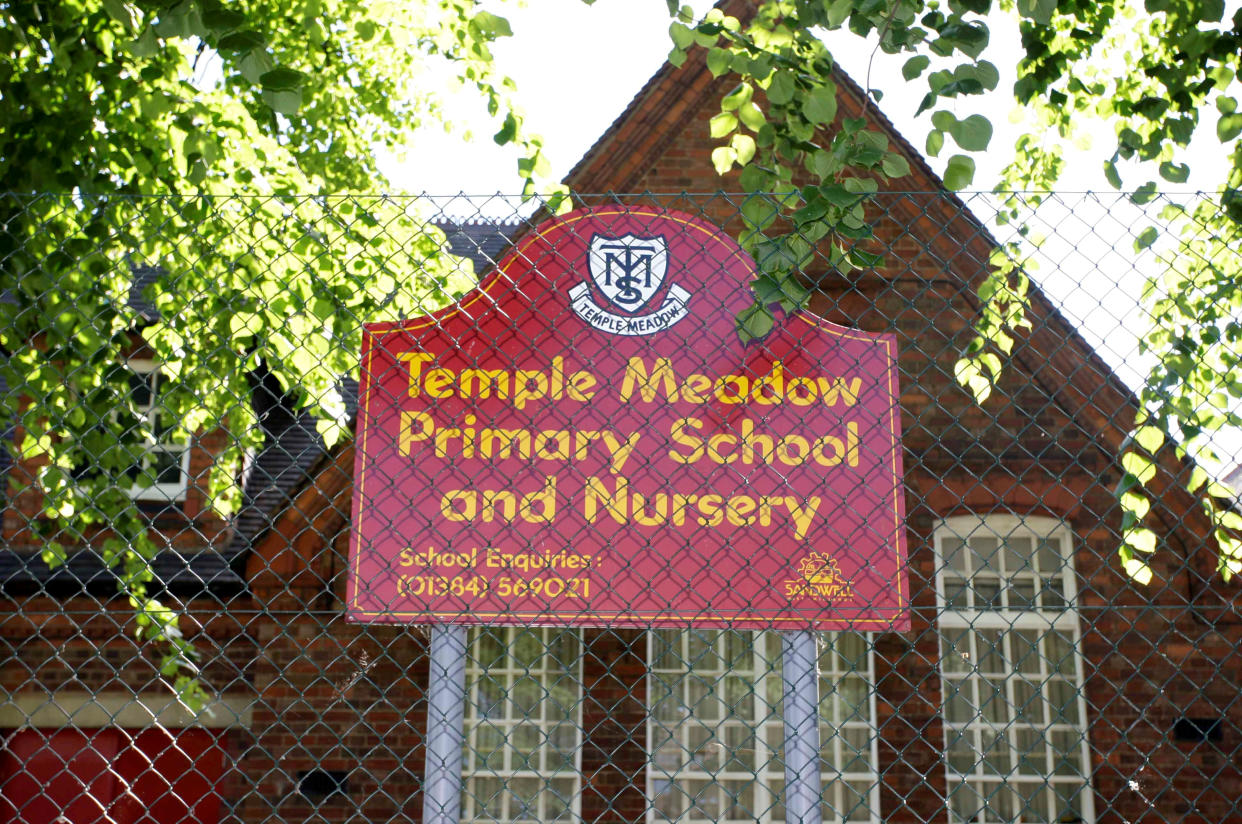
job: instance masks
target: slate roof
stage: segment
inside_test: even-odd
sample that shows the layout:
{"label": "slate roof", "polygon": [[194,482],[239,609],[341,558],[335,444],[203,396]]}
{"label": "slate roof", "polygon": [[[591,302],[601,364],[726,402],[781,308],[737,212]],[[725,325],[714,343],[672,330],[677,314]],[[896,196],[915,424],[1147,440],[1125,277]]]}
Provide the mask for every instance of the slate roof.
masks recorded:
{"label": "slate roof", "polygon": [[[234,562],[248,550],[253,540],[271,525],[294,491],[304,483],[313,467],[328,453],[310,414],[293,412],[293,398],[268,374],[251,375],[254,408],[264,433],[264,445],[247,467],[241,506],[233,521],[231,537],[224,552],[159,553],[153,564],[159,581],[176,590],[238,589],[244,584]],[[51,571],[36,554],[0,547],[0,589],[79,589],[85,586],[111,592],[114,580],[97,555],[88,550],[76,553],[66,566]],[[446,235],[450,250],[471,260],[480,275],[492,268],[524,224],[520,222],[436,222]],[[149,321],[156,318],[155,308],[144,296],[144,290],[163,273],[158,267],[136,266],[129,301],[131,307]],[[351,419],[357,407],[357,382],[347,377],[341,387]],[[11,429],[0,444],[0,473],[6,474],[12,463],[9,451],[3,448],[12,438]],[[0,393],[8,389],[0,382]]]}

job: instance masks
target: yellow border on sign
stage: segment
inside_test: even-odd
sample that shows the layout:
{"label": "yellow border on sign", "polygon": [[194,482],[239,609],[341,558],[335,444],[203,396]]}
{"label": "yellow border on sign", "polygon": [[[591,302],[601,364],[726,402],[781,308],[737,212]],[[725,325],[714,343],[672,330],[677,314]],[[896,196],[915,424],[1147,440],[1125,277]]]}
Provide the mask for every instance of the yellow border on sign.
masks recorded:
{"label": "yellow border on sign", "polygon": [[[451,306],[412,321],[381,322],[364,326],[364,347],[368,354],[360,376],[361,414],[370,419],[371,365],[380,335],[418,330],[442,323],[487,297],[497,298],[490,292],[506,273],[506,268],[532,244],[583,219],[610,216],[649,216],[671,220],[701,232],[714,240],[736,249],[749,274],[755,274],[753,261],[723,230],[699,220],[648,207],[616,208],[582,210],[580,214],[555,219],[540,226],[505,256],[489,277],[472,291],[471,295]],[[893,609],[903,614],[911,607],[902,585],[901,571],[907,563],[897,496],[902,494],[902,481],[897,466],[901,445],[897,421],[900,397],[897,376],[896,336],[891,333],[867,333],[837,324],[801,308],[790,317],[836,337],[884,346],[888,357],[889,388],[893,401],[889,414],[889,432],[895,445],[890,466],[893,485],[893,535],[897,556],[897,604]],[[584,612],[484,612],[472,610],[455,612],[415,611],[368,611],[360,608],[357,564],[350,569],[352,596],[348,607],[353,615],[377,618],[419,617],[457,619],[466,617],[522,619],[526,620],[584,618]],[[666,612],[647,611],[601,613],[589,610],[589,619],[668,620],[691,623],[720,622],[718,617],[669,616]],[[354,464],[358,467],[357,498],[365,498],[365,471],[366,439],[365,434]],[[853,624],[893,625],[898,619],[894,617],[848,619]],[[756,619],[774,624],[803,624],[814,619],[773,617]],[[351,554],[358,559],[362,548],[360,533],[355,523],[351,538]]]}

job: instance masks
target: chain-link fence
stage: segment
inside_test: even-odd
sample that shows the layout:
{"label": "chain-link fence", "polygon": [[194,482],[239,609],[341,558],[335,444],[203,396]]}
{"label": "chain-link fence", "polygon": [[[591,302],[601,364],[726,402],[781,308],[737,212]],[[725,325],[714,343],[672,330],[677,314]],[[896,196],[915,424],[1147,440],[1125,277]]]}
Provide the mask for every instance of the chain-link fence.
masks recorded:
{"label": "chain-link fence", "polygon": [[[836,205],[866,210],[855,236],[812,234],[788,284],[768,295],[773,325],[745,344],[734,329],[755,270],[733,244],[755,212],[742,194],[583,197],[595,210],[537,228],[549,215],[501,198],[184,199],[3,198],[5,431],[0,822],[427,821],[429,696],[443,679],[430,664],[431,623],[466,623],[460,755],[461,821],[811,821],[788,808],[789,705],[784,642],[813,626],[834,628],[816,635],[819,811],[826,822],[1242,821],[1242,673],[1236,589],[1219,578],[1211,524],[1185,483],[1194,468],[1167,446],[1150,461],[1151,583],[1136,584],[1116,557],[1125,524],[1116,493],[1151,354],[1138,349],[1149,319],[1139,294],[1179,252],[1171,222],[1204,200],[1084,194],[1000,197],[886,192]],[[991,396],[980,405],[954,376],[982,309],[977,291],[1006,241],[1021,242],[1033,282],[1027,314]],[[792,317],[801,289],[811,312],[866,342],[891,340],[895,386],[845,346],[851,334]],[[673,355],[646,348],[673,331],[684,336]],[[893,421],[889,450],[864,430]],[[460,297],[428,322],[402,323]]]}

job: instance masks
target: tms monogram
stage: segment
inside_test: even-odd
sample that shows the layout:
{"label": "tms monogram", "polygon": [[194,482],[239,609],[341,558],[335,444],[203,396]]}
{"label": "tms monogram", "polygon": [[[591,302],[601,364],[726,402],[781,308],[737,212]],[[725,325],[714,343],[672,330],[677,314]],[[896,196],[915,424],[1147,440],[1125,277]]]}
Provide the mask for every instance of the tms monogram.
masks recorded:
{"label": "tms monogram", "polygon": [[648,335],[665,330],[687,316],[690,293],[676,284],[669,288],[663,302],[655,311],[642,315],[632,314],[647,307],[664,286],[668,270],[668,244],[665,236],[641,237],[629,234],[613,238],[596,234],[591,239],[587,255],[588,269],[599,296],[603,297],[606,303],[627,314],[617,314],[595,301],[587,283],[581,283],[569,291],[572,309],[593,328],[607,333],[627,336]]}

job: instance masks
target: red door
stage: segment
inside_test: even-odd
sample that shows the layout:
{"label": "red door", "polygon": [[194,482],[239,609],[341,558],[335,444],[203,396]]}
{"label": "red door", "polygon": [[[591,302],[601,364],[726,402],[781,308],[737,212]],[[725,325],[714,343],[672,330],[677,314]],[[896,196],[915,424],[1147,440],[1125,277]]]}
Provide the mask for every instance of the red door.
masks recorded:
{"label": "red door", "polygon": [[30,728],[8,732],[0,756],[0,824],[216,824],[219,819],[219,795],[215,792],[224,768],[221,732],[196,728],[173,730],[151,728],[138,730],[61,728],[52,730]]}

